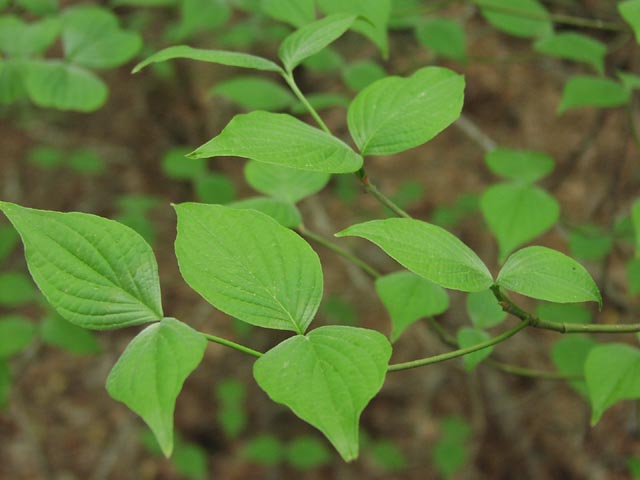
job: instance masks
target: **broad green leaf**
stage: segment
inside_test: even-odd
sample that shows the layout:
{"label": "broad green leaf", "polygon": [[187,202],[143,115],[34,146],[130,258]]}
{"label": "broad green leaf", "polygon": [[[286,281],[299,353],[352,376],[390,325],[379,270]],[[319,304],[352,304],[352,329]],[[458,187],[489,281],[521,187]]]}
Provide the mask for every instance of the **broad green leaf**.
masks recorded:
{"label": "broad green leaf", "polygon": [[[490,339],[490,335],[485,331],[472,328],[465,328],[458,329],[457,336],[457,341],[460,348],[468,348],[486,341]],[[464,363],[466,371],[470,372],[483,360],[489,356],[493,352],[493,347],[489,347],[468,354],[463,356]]]}
{"label": "broad green leaf", "polygon": [[444,313],[449,308],[449,299],[447,293],[442,288],[423,278],[410,272],[397,272],[377,279],[375,283],[376,291],[390,315],[392,326],[391,338],[392,342],[396,341],[405,329],[419,319]]}
{"label": "broad green leaf", "polygon": [[236,198],[236,188],[234,183],[226,176],[219,174],[210,173],[195,179],[195,191],[198,199],[204,203],[226,204],[232,201]]}
{"label": "broad green leaf", "polygon": [[496,28],[502,31],[518,37],[545,37],[552,33],[553,27],[547,11],[543,5],[537,0],[473,0],[481,9],[482,14],[487,21]]}
{"label": "broad green leaf", "polygon": [[14,315],[0,317],[0,359],[7,358],[20,352],[26,348],[32,341],[34,337],[35,329],[34,325],[26,318]]}
{"label": "broad green leaf", "polygon": [[228,204],[229,207],[241,209],[252,209],[263,213],[269,216],[286,228],[297,228],[302,222],[302,218],[300,213],[296,206],[288,202],[273,198],[265,197],[252,197]]}
{"label": "broad green leaf", "polygon": [[306,25],[297,30],[284,39],[279,49],[279,56],[282,61],[286,71],[290,72],[304,60],[318,52],[330,44],[345,33],[351,26],[356,18],[354,15],[344,14],[337,14],[329,16]]}
{"label": "broad green leaf", "polygon": [[28,11],[36,15],[41,16],[54,13],[58,10],[59,6],[57,0],[16,0],[15,3]]}
{"label": "broad green leaf", "polygon": [[292,203],[296,203],[304,198],[312,195],[323,189],[329,181],[330,177],[327,173],[299,170],[277,165],[271,165],[251,160],[245,164],[244,175],[248,183],[256,190],[264,194]]}
{"label": "broad green leaf", "polygon": [[326,47],[303,61],[303,65],[310,70],[320,72],[334,72],[340,70],[344,65],[344,60],[336,51],[328,47]]}
{"label": "broad green leaf", "polygon": [[15,229],[8,225],[0,224],[0,263],[6,259],[12,252],[15,248],[19,240],[19,237]]}
{"label": "broad green leaf", "polygon": [[466,61],[466,36],[464,30],[458,22],[444,18],[432,18],[417,26],[415,30],[416,37],[421,44],[429,48],[439,56],[459,61]]}
{"label": "broad green leaf", "polygon": [[106,168],[104,161],[95,151],[87,149],[80,149],[72,153],[69,157],[67,162],[69,167],[76,172],[85,175],[98,175],[105,172]]}
{"label": "broad green leaf", "polygon": [[558,220],[560,212],[559,205],[553,196],[536,186],[524,184],[504,183],[491,186],[482,195],[480,204],[482,212],[490,230],[496,237],[499,247],[499,257],[503,261],[508,254],[521,245],[535,238],[550,229]]}
{"label": "broad green leaf", "polygon": [[354,225],[336,234],[337,237],[350,236],[358,236],[369,240],[377,245],[404,267],[442,287],[470,292],[484,290],[490,287],[493,282],[492,275],[479,257],[466,245],[451,233],[434,225],[413,219],[390,218],[383,220],[375,220]]}
{"label": "broad green leaf", "polygon": [[11,57],[26,57],[42,53],[55,41],[60,31],[60,23],[57,18],[51,17],[38,21],[27,24],[17,17],[12,15],[0,16],[0,51]]}
{"label": "broad green leaf", "polygon": [[108,10],[99,7],[89,6],[80,6],[65,10],[63,16],[62,41],[65,58],[72,63],[89,68],[112,68],[123,64],[131,59],[140,49],[143,42],[137,33],[124,31],[119,28],[117,17]]}
{"label": "broad green leaf", "polygon": [[363,155],[388,155],[400,152],[423,144],[442,131],[459,117],[462,107],[465,81],[463,77],[448,69],[439,67],[425,67],[406,78],[391,76],[373,83],[359,93],[350,105],[348,113],[348,124],[351,135]]}
{"label": "broad green leaf", "polygon": [[536,310],[536,314],[538,317],[552,322],[565,323],[586,324],[591,322],[592,316],[591,312],[583,306],[574,304],[542,303],[537,306]]}
{"label": "broad green leaf", "polygon": [[549,248],[538,246],[533,246],[521,249],[509,257],[499,273],[496,283],[504,288],[529,297],[559,303],[569,303],[594,301],[602,307],[602,298],[598,288],[586,269],[576,261],[560,252]]}
{"label": "broad green leaf", "polygon": [[43,169],[50,169],[59,168],[64,165],[66,153],[65,151],[55,147],[39,146],[30,150],[27,159],[31,163]]}
{"label": "broad green leaf", "polygon": [[354,91],[360,91],[374,82],[383,78],[386,76],[386,72],[378,63],[368,60],[352,63],[345,66],[342,70],[343,78],[348,88]]}
{"label": "broad green leaf", "polygon": [[170,38],[174,41],[182,41],[202,31],[210,31],[215,30],[225,25],[231,16],[231,10],[226,0],[181,0],[180,7],[180,21],[171,31]]}
{"label": "broad green leaf", "polygon": [[586,260],[599,260],[605,258],[611,251],[614,245],[614,239],[612,235],[596,226],[586,225],[572,230],[569,235],[569,247],[571,255],[578,258]]}
{"label": "broad green leaf", "polygon": [[605,345],[599,345],[591,349],[587,357],[584,368],[588,395],[592,409],[591,424],[595,425],[606,410],[617,402],[624,399],[635,399],[640,398],[640,350],[625,344],[610,343]]}
{"label": "broad green leaf", "polygon": [[[554,343],[551,352],[551,358],[558,371],[564,375],[571,376],[579,376],[584,375],[584,368],[587,357],[589,353],[597,344],[593,339],[585,336],[575,335],[571,335],[562,338]],[[569,380],[569,384],[578,392],[587,396],[587,388],[584,380]]]}
{"label": "broad green leaf", "polygon": [[269,434],[263,434],[253,438],[245,445],[240,454],[244,460],[257,463],[261,465],[274,466],[280,463],[284,456],[284,446],[278,438]]}
{"label": "broad green leaf", "polygon": [[366,406],[382,387],[391,353],[391,345],[383,335],[373,330],[342,326],[323,326],[312,331],[305,336],[298,335],[282,342],[258,359],[254,365],[254,377],[261,388],[276,402],[286,405],[299,417],[320,430],[330,441],[346,462],[358,457],[358,429],[359,417]]}
{"label": "broad green leaf", "polygon": [[632,295],[637,295],[640,291],[640,259],[634,258],[627,262],[625,266],[625,270],[628,284],[628,292]]}
{"label": "broad green leaf", "polygon": [[174,147],[164,154],[162,162],[162,170],[165,175],[170,178],[180,180],[196,180],[203,177],[207,172],[207,167],[206,160],[198,160],[190,159],[186,157],[190,150],[188,147]]}
{"label": "broad green leaf", "polygon": [[623,18],[632,28],[635,34],[636,42],[640,43],[640,0],[627,0],[617,4],[618,10],[620,14]]}
{"label": "broad green leaf", "polygon": [[4,272],[0,274],[0,307],[8,307],[12,308],[22,306],[35,300],[36,298],[36,293],[32,282],[28,276],[19,272]]}
{"label": "broad green leaf", "polygon": [[246,110],[282,111],[292,106],[297,101],[291,92],[276,82],[255,76],[247,76],[245,77],[236,77],[217,84],[210,91],[211,94],[218,95],[238,104]]}
{"label": "broad green leaf", "polygon": [[617,76],[625,88],[630,91],[640,89],[640,76],[632,73],[621,71],[617,71]]}
{"label": "broad green leaf", "polygon": [[25,246],[25,253],[30,273],[38,286],[51,305],[67,320],[81,327],[99,330],[119,328],[158,320],[162,318],[162,311],[157,266],[152,250],[137,233],[127,227],[111,220],[84,213],[64,213],[31,209],[0,201],[0,207],[19,233]]}
{"label": "broad green leaf", "polygon": [[296,27],[301,27],[315,20],[315,9],[314,0],[261,0],[260,5],[263,11],[268,15],[274,19],[288,23]]}
{"label": "broad green leaf", "polygon": [[466,308],[472,324],[478,329],[490,328],[499,324],[507,317],[507,313],[501,307],[491,290],[487,289],[481,291],[468,293],[466,301]]}
{"label": "broad green leaf", "polygon": [[604,58],[607,53],[607,48],[605,44],[588,36],[582,34],[571,32],[562,32],[539,40],[534,44],[534,48],[537,52],[557,58],[585,63],[591,66],[600,74],[604,74]]}
{"label": "broad green leaf", "polygon": [[83,112],[89,112],[99,109],[106,101],[108,93],[107,87],[101,80],[88,70],[56,60],[31,62],[29,66],[26,85],[29,96],[37,106],[55,108],[61,110],[75,110]]}
{"label": "broad green leaf", "polygon": [[77,355],[98,354],[101,350],[100,346],[94,334],[67,321],[57,314],[52,314],[47,317],[41,325],[40,330],[40,335],[45,343],[65,350]]}
{"label": "broad green leaf", "polygon": [[278,65],[267,59],[257,56],[243,53],[218,50],[195,49],[189,46],[181,45],[166,48],[157,52],[135,66],[131,73],[136,73],[151,64],[174,59],[187,59],[213,63],[229,66],[275,72],[281,72],[282,70]]}
{"label": "broad green leaf", "polygon": [[8,59],[6,60],[0,60],[0,104],[10,104],[17,100],[25,97],[27,93],[25,82],[29,69],[29,62],[17,59]]}
{"label": "broad green leaf", "polygon": [[635,238],[635,254],[636,258],[640,258],[640,198],[633,203],[631,210],[631,219],[633,226]]}
{"label": "broad green leaf", "polygon": [[296,469],[305,471],[317,468],[330,463],[332,459],[331,453],[323,443],[313,436],[299,436],[291,441],[287,446],[286,453],[287,462]]}
{"label": "broad green leaf", "polygon": [[381,52],[383,58],[388,58],[388,49],[387,28],[391,11],[391,0],[377,0],[373,2],[366,0],[318,0],[317,4],[319,9],[328,15],[340,13],[354,15],[359,17],[353,24],[352,29],[362,34],[374,42]]}
{"label": "broad green leaf", "polygon": [[616,107],[624,105],[628,103],[630,96],[630,92],[621,84],[613,80],[606,78],[579,75],[570,78],[563,89],[562,98],[557,110],[559,115],[571,109],[587,107],[603,108]]}
{"label": "broad green leaf", "polygon": [[398,30],[407,29],[413,27],[420,22],[423,11],[423,5],[421,0],[391,0],[391,10],[389,22],[389,27],[391,30],[400,29]]}
{"label": "broad green leaf", "polygon": [[295,233],[283,227],[265,214],[251,210],[243,210],[216,205],[186,203],[175,206],[178,217],[178,234],[176,242],[176,253],[182,275],[189,285],[210,303],[230,315],[251,324],[267,328],[304,332],[314,317],[322,296],[323,281],[320,263],[318,257],[308,244]]}
{"label": "broad green leaf", "polygon": [[164,318],[159,322],[147,327],[131,341],[112,369],[106,381],[106,387],[109,394],[113,399],[124,403],[144,420],[153,432],[165,456],[169,457],[173,449],[173,416],[176,400],[186,379],[202,360],[207,342],[201,334],[185,324],[173,318]]}
{"label": "broad green leaf", "polygon": [[499,147],[487,153],[485,157],[485,161],[490,170],[495,174],[505,178],[528,183],[533,183],[549,175],[552,171],[554,167],[554,161],[550,156],[542,152],[521,150]]}
{"label": "broad green leaf", "polygon": [[256,111],[246,114],[236,115],[223,130],[220,134],[190,154],[191,158],[205,158],[221,156],[234,156],[246,158],[270,164],[285,166],[297,169],[329,173],[349,173],[358,170],[362,164],[362,157],[356,153],[346,144],[337,138],[305,123],[289,115]]}

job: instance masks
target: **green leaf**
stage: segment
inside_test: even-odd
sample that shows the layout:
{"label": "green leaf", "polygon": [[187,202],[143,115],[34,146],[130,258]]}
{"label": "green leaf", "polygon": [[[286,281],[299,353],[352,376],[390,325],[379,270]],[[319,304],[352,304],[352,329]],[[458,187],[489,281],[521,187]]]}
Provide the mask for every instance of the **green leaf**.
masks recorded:
{"label": "green leaf", "polygon": [[602,298],[597,286],[585,268],[574,260],[560,252],[546,247],[532,246],[520,250],[510,256],[499,273],[496,283],[505,288],[529,297],[559,303],[569,303],[595,301],[602,307]]}
{"label": "green leaf", "polygon": [[11,57],[26,57],[43,53],[49,47],[54,43],[60,31],[60,23],[57,18],[51,17],[38,21],[27,24],[17,17],[12,15],[5,15],[0,17],[0,51]]}
{"label": "green leaf", "polygon": [[322,271],[318,257],[308,244],[293,232],[283,227],[265,214],[251,210],[243,210],[216,205],[186,203],[175,206],[178,217],[178,234],[176,242],[176,251],[181,273],[188,284],[211,304],[230,315],[251,324],[267,328],[304,332],[314,317],[322,296]]}
{"label": "green leaf", "polygon": [[29,65],[26,86],[30,98],[37,106],[55,108],[61,110],[75,110],[83,112],[89,112],[99,109],[106,101],[108,93],[107,87],[101,80],[88,70],[56,60],[31,62]]}
{"label": "green leaf", "polygon": [[169,36],[174,41],[180,41],[193,36],[202,31],[210,31],[215,30],[225,25],[231,16],[231,10],[226,0],[181,0],[180,7],[180,21],[172,30]]}
{"label": "green leaf", "polygon": [[322,190],[326,185],[330,179],[330,175],[326,173],[301,170],[294,169],[282,166],[267,164],[251,160],[245,164],[244,175],[247,181],[253,188],[259,192],[291,203],[295,203]]}
{"label": "green leaf", "polygon": [[395,342],[406,328],[419,319],[444,313],[449,308],[449,299],[446,292],[442,288],[423,278],[410,272],[398,272],[376,279],[375,288],[382,302],[388,311],[391,318],[392,326],[391,340]]}
{"label": "green leaf", "polygon": [[63,16],[62,41],[64,53],[67,60],[75,64],[90,68],[112,68],[123,64],[133,58],[140,49],[142,45],[141,37],[137,33],[124,31],[119,28],[117,17],[109,11],[100,7],[88,6],[80,6],[65,10]]}
{"label": "green leaf", "polygon": [[351,26],[356,18],[354,15],[344,14],[336,14],[324,18],[311,23],[300,28],[286,37],[280,46],[279,51],[279,56],[282,61],[286,71],[290,72],[296,68],[303,60],[317,53],[343,35]]}
{"label": "green leaf", "polygon": [[468,293],[466,301],[466,308],[472,324],[478,329],[490,328],[499,324],[507,317],[507,313],[501,307],[490,289]]}
{"label": "green leaf", "polygon": [[229,207],[241,209],[252,209],[263,213],[269,216],[286,228],[297,228],[302,222],[302,218],[300,213],[296,206],[288,202],[268,197],[252,197],[228,204]]}
{"label": "green leaf", "polygon": [[42,338],[45,343],[65,350],[76,355],[86,355],[99,353],[101,350],[100,346],[94,334],[67,321],[59,315],[53,314],[47,317],[41,325],[40,333]]}
{"label": "green leaf", "polygon": [[[474,346],[490,339],[490,335],[485,331],[472,328],[460,328],[457,333],[457,341],[459,345],[459,348],[466,348]],[[467,372],[474,370],[477,365],[491,354],[493,350],[493,347],[489,347],[468,354],[463,356],[465,368]]]}
{"label": "green leaf", "polygon": [[210,90],[211,94],[219,95],[241,106],[246,110],[282,111],[292,106],[296,101],[294,96],[286,89],[277,83],[273,81],[254,76],[246,76],[244,77],[235,77],[229,80],[219,83]]}
{"label": "green leaf", "polygon": [[569,247],[571,255],[578,258],[586,260],[599,260],[605,258],[611,251],[614,245],[614,240],[613,236],[598,227],[590,225],[586,225],[572,230],[569,235]]}
{"label": "green leaf", "polygon": [[628,284],[628,292],[632,295],[637,295],[640,291],[640,259],[634,258],[629,261],[625,266],[625,270]]}
{"label": "green leaf", "polygon": [[206,160],[198,160],[190,159],[186,157],[190,150],[188,147],[175,147],[166,152],[163,157],[162,164],[162,170],[165,175],[170,178],[180,180],[197,180],[207,174],[207,167]]}
{"label": "green leaf", "polygon": [[298,335],[282,342],[258,359],[254,365],[254,376],[258,384],[275,402],[285,404],[299,417],[320,430],[334,446],[346,462],[358,457],[358,425],[360,415],[366,406],[382,387],[391,353],[391,347],[387,339],[377,331],[345,326],[323,326],[312,331],[305,336]]}
{"label": "green leaf", "polygon": [[536,316],[545,320],[561,323],[565,323],[586,324],[591,322],[592,316],[590,311],[583,306],[571,304],[544,303],[537,306],[536,311]]}
{"label": "green leaf", "polygon": [[271,164],[305,170],[329,173],[347,173],[357,171],[362,165],[362,157],[356,153],[346,144],[337,138],[311,126],[289,115],[257,111],[246,114],[236,115],[220,134],[190,154],[190,158],[206,158],[220,156],[237,156]]}
{"label": "green leaf", "polygon": [[17,272],[4,272],[0,274],[0,306],[12,308],[22,306],[36,299],[35,290],[31,281],[27,275]]}
{"label": "green leaf", "polygon": [[94,151],[87,149],[81,149],[72,153],[68,160],[68,164],[71,169],[83,175],[98,175],[102,173],[107,169],[103,159]]}
{"label": "green leaf", "polygon": [[537,0],[473,0],[481,9],[482,14],[487,21],[496,28],[502,31],[518,37],[544,37],[549,35],[553,32],[553,27],[547,11],[543,5]]}
{"label": "green leaf", "polygon": [[65,319],[81,327],[100,330],[119,328],[158,320],[162,318],[162,312],[157,266],[152,250],[137,233],[127,227],[111,220],[84,213],[64,213],[31,209],[0,201],[0,207],[21,235],[30,272],[36,283],[49,302]]}
{"label": "green leaf", "polygon": [[195,179],[195,188],[196,194],[199,200],[205,203],[225,204],[233,201],[236,197],[236,188],[234,183],[227,177],[223,175],[210,173]]}
{"label": "green leaf", "polygon": [[629,91],[640,89],[640,76],[632,73],[621,71],[617,71],[616,73],[623,86]]}
{"label": "green leaf", "polygon": [[359,0],[319,0],[317,4],[320,10],[329,15],[341,13],[358,16],[352,27],[353,30],[362,34],[373,41],[380,50],[382,55],[385,60],[388,56],[388,49],[387,28],[391,12],[391,0],[376,0],[375,2]]}
{"label": "green leaf", "polygon": [[385,71],[378,63],[368,60],[357,62],[347,64],[342,70],[343,78],[348,88],[354,91],[360,91],[374,82],[383,78],[387,75]]}
{"label": "green leaf", "polygon": [[22,60],[10,59],[8,60],[0,60],[0,104],[10,104],[17,100],[26,96],[27,92],[25,82],[29,69],[29,63]]}
{"label": "green leaf", "polygon": [[186,443],[182,442],[177,444],[172,458],[172,462],[177,472],[189,479],[196,480],[203,480],[207,478],[208,471],[207,458],[207,451],[202,447],[193,443]]}
{"label": "green leaf", "polygon": [[464,31],[458,22],[444,18],[434,18],[426,21],[417,26],[415,30],[415,34],[418,41],[423,45],[431,49],[439,56],[452,59],[458,61],[466,61],[466,36]]}
{"label": "green leaf", "polygon": [[225,435],[231,439],[235,439],[243,432],[247,425],[248,421],[247,415],[242,408],[234,406],[228,406],[217,410],[216,418]]}
{"label": "green leaf", "polygon": [[277,20],[288,23],[296,27],[301,27],[315,20],[315,9],[314,0],[261,0],[260,4],[263,11],[271,17]]}
{"label": "green leaf", "polygon": [[278,65],[267,59],[258,56],[242,53],[219,50],[196,49],[189,46],[181,45],[166,48],[157,52],[135,66],[131,73],[136,73],[151,64],[174,59],[187,59],[213,63],[229,66],[275,72],[281,72],[282,70]]}
{"label": "green leaf", "polygon": [[38,16],[41,16],[49,14],[56,13],[59,7],[57,0],[16,0],[15,3],[28,11]]}
{"label": "green leaf", "polygon": [[621,84],[611,79],[589,76],[577,75],[570,78],[565,85],[562,95],[561,101],[557,111],[561,114],[571,109],[587,107],[603,108],[616,107],[624,105],[628,103],[630,96],[630,92]]}
{"label": "green leaf", "polygon": [[439,67],[425,67],[406,78],[392,76],[375,82],[360,92],[350,105],[348,113],[348,124],[351,135],[363,155],[388,155],[400,152],[423,144],[438,134],[458,118],[462,107],[465,81],[463,77],[448,69]]}
{"label": "green leaf", "polygon": [[640,43],[640,0],[627,0],[617,4],[618,10],[620,14],[627,23],[631,26],[633,31],[634,31],[636,42]]}
{"label": "green leaf", "polygon": [[640,258],[640,199],[637,199],[633,204],[631,210],[631,219],[634,231],[635,239],[635,254],[636,258]]}
{"label": "green leaf", "polygon": [[[571,376],[579,376],[584,375],[584,366],[589,353],[598,343],[586,336],[572,335],[560,339],[554,343],[551,352],[551,358],[558,371],[564,375]],[[587,387],[585,381],[576,379],[568,382],[575,390],[583,395],[587,396]]]}
{"label": "green leaf", "polygon": [[247,461],[269,466],[274,466],[278,464],[282,461],[284,454],[284,448],[279,439],[272,435],[264,434],[251,439],[244,447],[241,453],[241,457]]}
{"label": "green leaf", "polygon": [[479,291],[489,288],[493,282],[492,275],[477,255],[459,239],[444,229],[428,223],[412,219],[391,218],[383,220],[376,220],[354,225],[336,234],[337,237],[354,236],[365,238],[376,244],[407,269],[445,288],[467,291]]}
{"label": "green leaf", "polygon": [[29,162],[43,169],[52,169],[61,167],[64,163],[66,154],[63,150],[53,147],[39,146],[30,150],[27,158]]}
{"label": "green leaf", "polygon": [[7,358],[21,352],[31,343],[34,337],[35,329],[33,324],[26,318],[14,315],[0,317],[0,362],[3,358]]}
{"label": "green leaf", "polygon": [[606,410],[620,400],[640,398],[640,350],[625,344],[608,343],[610,344],[595,346],[589,353],[584,368],[588,394],[592,409],[591,424],[595,425]]}
{"label": "green leaf", "polygon": [[559,219],[560,209],[558,203],[553,196],[540,188],[532,185],[511,183],[504,183],[491,186],[482,195],[480,204],[482,212],[490,230],[496,237],[499,247],[499,256],[502,261],[517,247],[537,237],[551,228]]}
{"label": "green leaf", "polygon": [[207,342],[201,334],[185,324],[173,318],[164,318],[159,322],[147,327],[134,338],[113,367],[106,381],[106,388],[111,397],[126,404],[129,408],[142,417],[153,432],[165,456],[169,457],[173,449],[173,416],[176,400],[188,375],[198,366],[203,357]]}
{"label": "green leaf", "polygon": [[8,362],[0,358],[0,410],[4,409],[7,405],[9,400],[11,385],[11,374]]}
{"label": "green leaf", "polygon": [[408,462],[406,456],[400,447],[395,443],[390,440],[386,440],[382,439],[375,442],[370,446],[367,453],[371,456],[377,466],[387,472],[399,472],[406,469]]}
{"label": "green leaf", "polygon": [[485,157],[485,161],[490,170],[495,174],[504,178],[529,183],[533,183],[547,176],[553,171],[554,165],[553,159],[548,155],[541,152],[511,149],[500,147],[489,152]]}
{"label": "green leaf", "polygon": [[607,48],[605,44],[588,36],[582,34],[571,32],[562,32],[539,40],[534,44],[534,48],[537,52],[557,58],[585,63],[591,66],[600,74],[604,74],[604,58],[607,53]]}
{"label": "green leaf", "polygon": [[8,225],[0,224],[0,262],[4,261],[12,252],[15,248],[19,240],[19,237],[15,229]]}
{"label": "green leaf", "polygon": [[323,443],[314,437],[310,436],[299,436],[290,442],[286,450],[286,457],[289,464],[293,467],[299,470],[309,470],[317,468],[327,464],[331,462],[331,453]]}

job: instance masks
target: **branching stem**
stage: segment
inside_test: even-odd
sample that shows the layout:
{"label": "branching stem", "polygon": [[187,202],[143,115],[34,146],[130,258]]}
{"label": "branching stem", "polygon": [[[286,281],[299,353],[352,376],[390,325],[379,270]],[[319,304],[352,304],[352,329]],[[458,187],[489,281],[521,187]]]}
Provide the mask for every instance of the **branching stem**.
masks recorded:
{"label": "branching stem", "polygon": [[200,332],[202,336],[212,343],[216,343],[224,346],[229,347],[249,355],[256,357],[262,357],[263,353],[252,349],[243,345],[237,343],[217,336]]}
{"label": "branching stem", "polygon": [[523,320],[516,326],[491,339],[469,347],[456,350],[442,354],[421,359],[390,365],[388,369],[389,372],[396,371],[405,370],[432,364],[441,362],[460,357],[473,352],[484,349],[502,342],[506,340],[528,326],[529,326],[530,320]]}

